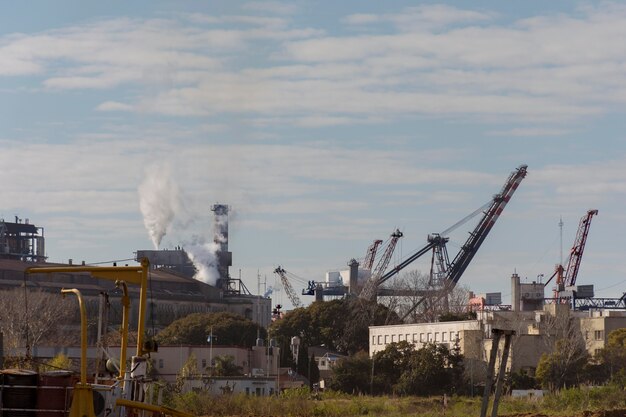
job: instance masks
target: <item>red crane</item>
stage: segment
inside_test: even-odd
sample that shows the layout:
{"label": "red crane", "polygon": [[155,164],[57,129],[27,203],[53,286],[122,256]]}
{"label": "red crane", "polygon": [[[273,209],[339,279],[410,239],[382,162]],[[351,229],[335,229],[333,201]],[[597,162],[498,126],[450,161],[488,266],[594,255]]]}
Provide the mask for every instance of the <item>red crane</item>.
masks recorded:
{"label": "red crane", "polygon": [[371,271],[373,266],[378,247],[384,242],[378,239],[373,241],[373,243],[367,248],[366,255],[363,262],[362,268]]}
{"label": "red crane", "polygon": [[560,298],[559,293],[565,289],[565,287],[570,287],[575,285],[590,227],[593,216],[598,214],[598,209],[590,209],[580,220],[579,225],[574,243],[571,249],[566,268],[559,264],[551,277],[546,282],[546,286],[556,275],[556,286],[554,289],[554,298],[558,301]]}

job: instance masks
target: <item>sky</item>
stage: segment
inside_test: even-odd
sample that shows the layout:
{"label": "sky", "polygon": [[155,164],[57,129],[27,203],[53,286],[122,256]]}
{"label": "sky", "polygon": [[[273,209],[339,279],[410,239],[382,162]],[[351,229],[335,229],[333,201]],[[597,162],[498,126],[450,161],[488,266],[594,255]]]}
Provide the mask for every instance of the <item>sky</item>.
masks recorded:
{"label": "sky", "polygon": [[[139,203],[145,197],[169,213],[159,248],[169,248],[212,237],[210,206],[218,202],[230,205],[230,249],[233,253],[232,277],[241,277],[252,294],[275,286],[274,301],[290,305],[272,270],[279,265],[300,279],[291,283],[299,294],[307,280],[323,280],[326,271],[344,269],[351,258],[361,259],[373,239],[386,239],[398,227],[404,234],[391,261],[393,265],[425,245],[427,233],[442,231],[493,198],[513,169],[527,163],[529,172],[459,283],[478,293],[502,291],[505,302],[510,299],[510,275],[516,271],[525,282],[549,276],[560,259],[560,218],[565,258],[573,242],[579,220],[589,209],[596,209],[577,283],[594,285],[598,297],[620,297],[626,288],[623,253],[626,248],[626,5],[619,2],[528,1],[524,2],[318,1],[186,1],[86,2],[63,0],[55,2],[12,2],[0,6],[0,217],[13,222],[15,215],[45,229],[48,261],[93,263],[132,258],[135,250],[155,248]],[[450,235],[449,252],[454,256],[474,226],[471,221]],[[408,268],[429,272],[427,256]]]}

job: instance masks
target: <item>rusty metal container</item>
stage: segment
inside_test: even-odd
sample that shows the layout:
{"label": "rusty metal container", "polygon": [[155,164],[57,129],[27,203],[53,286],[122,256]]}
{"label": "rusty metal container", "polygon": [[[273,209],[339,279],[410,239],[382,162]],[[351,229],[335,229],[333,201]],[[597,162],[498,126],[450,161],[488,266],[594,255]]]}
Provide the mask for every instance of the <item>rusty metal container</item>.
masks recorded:
{"label": "rusty metal container", "polygon": [[9,369],[2,372],[4,386],[2,392],[2,417],[35,417],[35,411],[37,399],[37,386],[38,374],[34,371],[19,369]]}

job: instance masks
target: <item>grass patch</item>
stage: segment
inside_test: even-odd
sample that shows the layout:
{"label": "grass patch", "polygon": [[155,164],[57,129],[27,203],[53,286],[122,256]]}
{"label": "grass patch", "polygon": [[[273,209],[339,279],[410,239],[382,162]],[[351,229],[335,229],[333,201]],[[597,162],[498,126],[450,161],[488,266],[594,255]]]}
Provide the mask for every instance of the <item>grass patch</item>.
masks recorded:
{"label": "grass patch", "polygon": [[[267,397],[260,397],[241,395],[226,395],[214,397],[206,393],[189,393],[176,396],[172,401],[171,406],[198,416],[228,417],[233,416],[258,417],[360,417],[364,416],[393,417],[417,416],[422,417],[478,417],[480,413],[481,397],[449,397],[445,408],[443,397],[387,397],[353,396],[332,392],[325,392],[321,394],[311,394],[307,389],[287,390],[279,396]],[[564,390],[556,394],[547,395],[542,399],[517,399],[506,396],[502,397],[499,409],[499,415],[526,415],[540,414],[552,416],[582,416],[585,412],[603,410],[626,409],[626,392],[616,387],[602,387],[598,388],[584,388]]]}

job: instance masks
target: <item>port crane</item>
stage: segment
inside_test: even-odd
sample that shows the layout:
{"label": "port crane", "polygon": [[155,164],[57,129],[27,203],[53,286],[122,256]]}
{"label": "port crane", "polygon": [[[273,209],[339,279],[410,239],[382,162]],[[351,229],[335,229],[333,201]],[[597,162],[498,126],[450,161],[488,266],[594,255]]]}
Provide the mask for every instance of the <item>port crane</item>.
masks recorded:
{"label": "port crane", "polygon": [[[527,173],[527,165],[521,165],[510,174],[500,192],[486,203],[442,232],[429,234],[427,238],[427,244],[412,254],[388,271],[384,272],[388,264],[395,245],[388,245],[378,264],[384,268],[377,267],[361,292],[360,297],[372,299],[377,295],[397,295],[394,291],[380,287],[387,281],[392,278],[412,263],[427,253],[432,252],[431,269],[431,280],[432,287],[438,288],[437,293],[447,294],[458,282],[482,244]],[[482,213],[481,219],[452,261],[450,262],[446,244],[449,240],[448,235],[454,230]],[[346,295],[346,287],[323,288],[324,294],[341,295]],[[422,296],[410,310],[408,314],[424,301],[425,297],[433,294],[432,290],[412,292],[416,295]],[[319,283],[312,282],[304,294],[313,295],[316,287]],[[373,244],[367,251],[368,256],[373,250]]]}
{"label": "port crane", "polygon": [[381,284],[380,280],[390,261],[398,241],[404,234],[397,228],[390,236],[390,241],[370,277],[365,284],[359,295],[362,299],[370,300],[375,299],[378,288]]}
{"label": "port crane", "polygon": [[579,225],[575,239],[569,255],[566,268],[561,264],[557,265],[554,272],[544,285],[547,286],[556,276],[556,285],[554,289],[554,299],[558,302],[563,302],[569,297],[562,295],[566,287],[572,287],[575,285],[591,223],[593,216],[598,214],[598,209],[590,209],[580,220]]}
{"label": "port crane", "polygon": [[295,308],[303,307],[304,306],[291,285],[287,276],[287,272],[279,265],[274,271],[280,278],[285,291],[293,306]]}
{"label": "port crane", "polygon": [[[434,251],[432,264],[436,263],[438,271],[439,280],[436,284],[439,288],[435,291],[438,299],[445,297],[450,290],[454,288],[467,268],[520,184],[527,174],[527,165],[521,165],[510,174],[500,192],[494,196],[490,201],[477,210],[443,232],[430,234],[427,240],[427,244],[381,277],[379,281],[379,285],[387,281],[417,259],[430,251]],[[446,246],[449,238],[445,235],[479,213],[483,213],[482,217],[477,225],[452,261],[448,263],[448,256]],[[432,292],[425,291],[404,316],[404,319],[427,298]]]}
{"label": "port crane", "polygon": [[371,271],[373,266],[378,248],[384,241],[377,239],[367,248],[366,255],[363,262],[362,269],[366,270]]}

